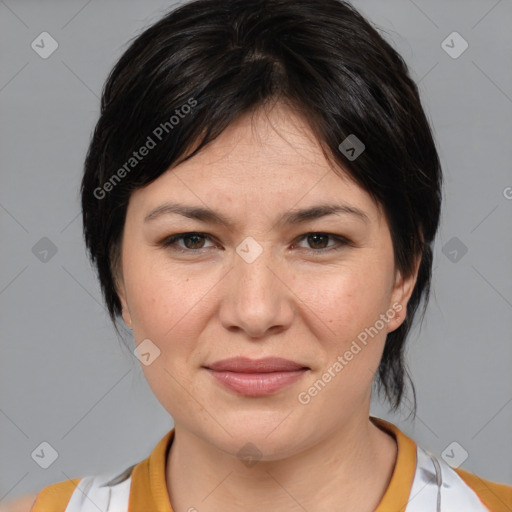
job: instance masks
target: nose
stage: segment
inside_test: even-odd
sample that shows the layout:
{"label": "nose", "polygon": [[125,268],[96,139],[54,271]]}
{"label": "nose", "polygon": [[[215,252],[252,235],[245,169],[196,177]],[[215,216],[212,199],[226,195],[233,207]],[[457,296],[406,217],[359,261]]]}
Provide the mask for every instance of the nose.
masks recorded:
{"label": "nose", "polygon": [[294,294],[291,288],[290,272],[283,263],[278,262],[269,246],[264,247],[259,243],[260,249],[254,244],[249,243],[247,247],[239,247],[234,262],[234,267],[228,275],[224,287],[224,294],[220,310],[220,316],[223,326],[230,331],[240,331],[253,341],[264,339],[272,334],[277,334],[287,329],[291,325],[294,314],[293,300]]}

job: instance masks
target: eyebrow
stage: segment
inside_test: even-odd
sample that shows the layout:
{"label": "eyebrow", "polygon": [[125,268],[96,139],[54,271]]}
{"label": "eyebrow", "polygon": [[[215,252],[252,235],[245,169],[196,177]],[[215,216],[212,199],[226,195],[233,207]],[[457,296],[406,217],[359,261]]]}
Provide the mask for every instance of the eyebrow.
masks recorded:
{"label": "eyebrow", "polygon": [[[279,226],[300,224],[330,215],[342,214],[351,215],[367,223],[371,222],[369,218],[361,209],[345,204],[320,204],[304,209],[292,210],[283,214],[278,220],[276,224]],[[178,203],[167,202],[152,210],[144,219],[144,224],[164,215],[174,214],[178,214],[188,218],[195,219],[203,222],[221,225],[232,230],[234,223],[228,218],[223,215],[208,208],[195,206],[191,206]]]}

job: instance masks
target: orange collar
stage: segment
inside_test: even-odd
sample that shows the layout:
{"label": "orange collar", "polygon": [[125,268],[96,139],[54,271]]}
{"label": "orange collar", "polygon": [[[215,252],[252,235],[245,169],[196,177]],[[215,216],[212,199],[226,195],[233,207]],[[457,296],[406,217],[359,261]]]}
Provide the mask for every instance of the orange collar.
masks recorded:
{"label": "orange collar", "polygon": [[[166,456],[176,432],[172,428],[158,443],[149,457],[136,465],[132,473],[132,479],[128,512],[146,512],[150,510],[157,512],[173,512],[170,502],[166,482]],[[379,428],[390,434],[395,438],[398,448],[397,461],[388,487],[375,512],[388,512],[392,510],[399,512],[405,510],[414,477],[416,465],[416,443],[390,422],[371,416],[370,420]]]}

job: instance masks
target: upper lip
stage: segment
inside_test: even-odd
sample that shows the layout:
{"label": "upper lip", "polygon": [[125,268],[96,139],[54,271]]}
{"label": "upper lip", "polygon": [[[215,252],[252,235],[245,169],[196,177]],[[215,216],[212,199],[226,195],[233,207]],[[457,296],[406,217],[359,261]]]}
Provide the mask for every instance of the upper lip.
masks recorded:
{"label": "upper lip", "polygon": [[205,367],[215,371],[229,371],[243,373],[265,373],[285,371],[295,371],[308,368],[303,365],[283,358],[271,357],[259,359],[252,359],[244,357],[236,357],[217,361]]}

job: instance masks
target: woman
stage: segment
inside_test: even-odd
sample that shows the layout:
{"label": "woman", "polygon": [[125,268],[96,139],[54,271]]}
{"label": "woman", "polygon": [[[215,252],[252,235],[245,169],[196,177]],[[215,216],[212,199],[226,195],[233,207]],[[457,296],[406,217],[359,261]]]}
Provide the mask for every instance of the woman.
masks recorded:
{"label": "woman", "polygon": [[352,6],[336,0],[200,0],[179,7],[140,35],[120,59],[105,84],[100,115],[86,160],[81,190],[85,239],[114,325],[120,316],[133,331],[137,356],[152,391],[174,420],[175,428],[166,434],[148,458],[132,467],[54,484],[40,491],[32,511],[206,512],[240,510],[316,511],[333,510],[380,511],[503,511],[512,509],[512,487],[485,480],[450,465],[417,445],[393,424],[368,415],[374,380],[396,411],[403,398],[407,374],[403,358],[406,338],[420,303],[428,304],[434,240],[439,222],[442,177],[438,155],[417,90],[402,59]]}

